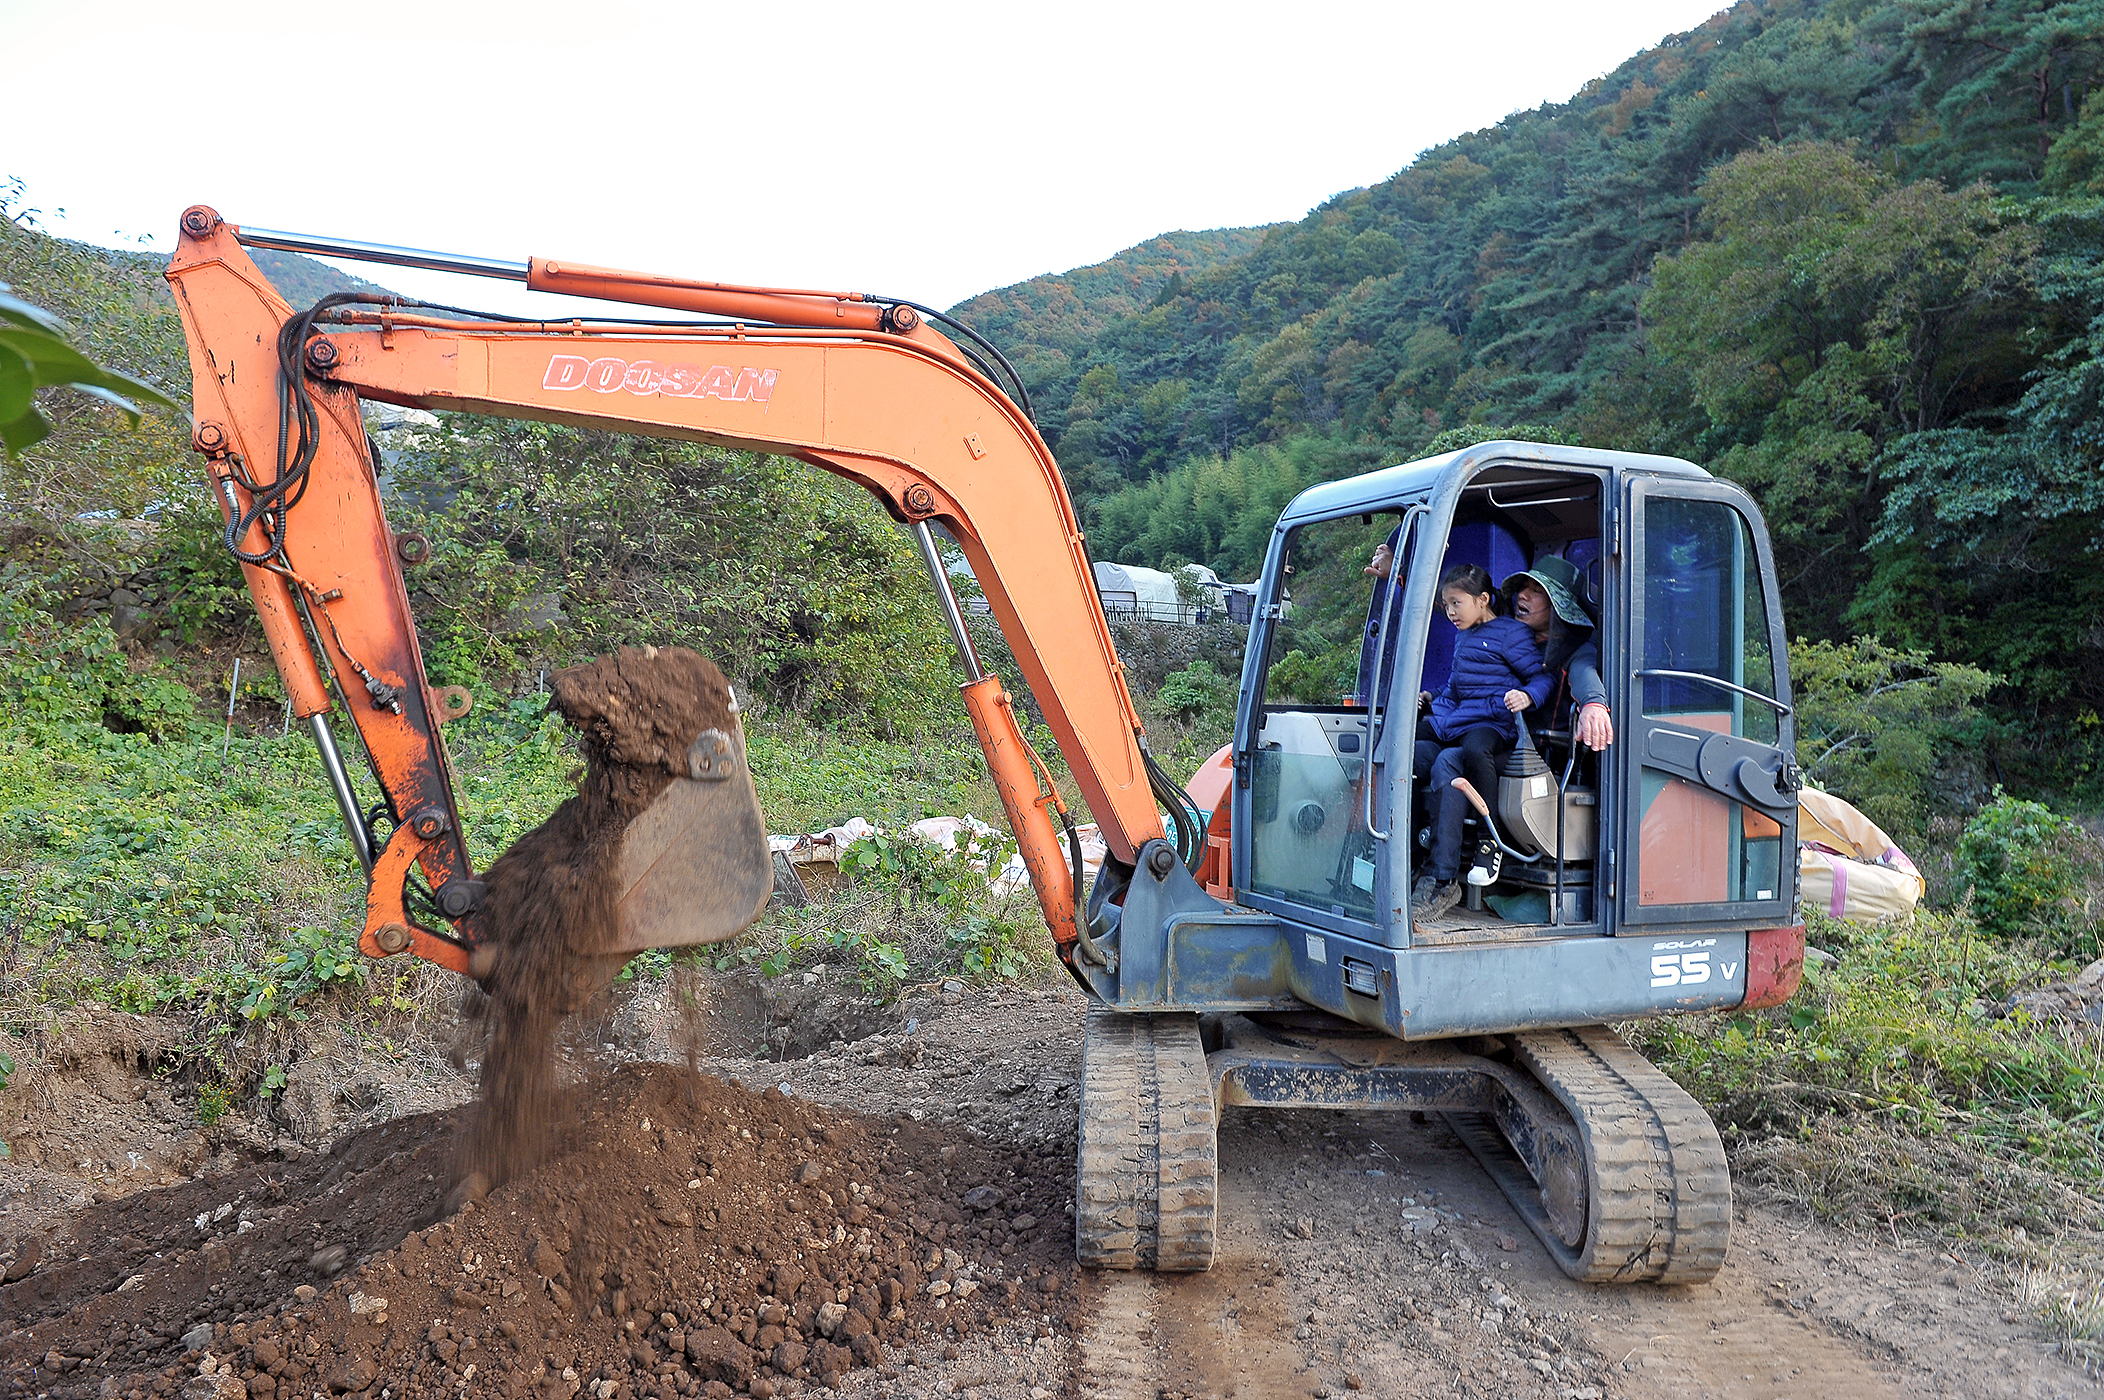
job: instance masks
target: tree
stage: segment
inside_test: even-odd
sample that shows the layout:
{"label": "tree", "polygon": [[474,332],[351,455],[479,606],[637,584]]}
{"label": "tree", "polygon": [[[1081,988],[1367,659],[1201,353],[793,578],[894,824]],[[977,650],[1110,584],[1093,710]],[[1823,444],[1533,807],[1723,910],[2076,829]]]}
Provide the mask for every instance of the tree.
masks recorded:
{"label": "tree", "polygon": [[1716,467],[1755,489],[1800,578],[1816,561],[1825,584],[1814,604],[1833,616],[1845,605],[1861,565],[1854,563],[1884,517],[1887,447],[1906,434],[1934,431],[1989,405],[2021,370],[2036,237],[2025,224],[2005,220],[1983,184],[1952,192],[1931,180],[1902,185],[1845,147],[1817,142],[1763,147],[1719,167],[1702,186],[1708,240],[1659,260],[1645,310],[1657,349],[1684,370],[1723,447]]}
{"label": "tree", "polygon": [[2078,100],[2104,81],[2104,0],[2072,0],[2044,7],[2028,0],[1932,0],[1916,7],[1904,31],[1908,65],[1918,78],[1917,102],[1929,120],[1919,124],[1924,135],[1907,147],[1917,171],[1955,183],[1987,177],[2023,194],[2041,177],[2057,133],[2076,122]]}

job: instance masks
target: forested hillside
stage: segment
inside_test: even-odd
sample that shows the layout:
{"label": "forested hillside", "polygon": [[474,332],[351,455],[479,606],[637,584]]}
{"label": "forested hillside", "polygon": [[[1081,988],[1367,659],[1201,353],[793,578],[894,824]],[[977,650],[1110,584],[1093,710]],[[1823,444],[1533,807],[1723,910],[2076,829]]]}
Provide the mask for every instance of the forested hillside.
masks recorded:
{"label": "forested hillside", "polygon": [[1249,228],[1170,232],[1145,241],[1102,262],[983,293],[953,307],[951,313],[1004,347],[1010,347],[1025,378],[1033,386],[1057,381],[1070,367],[1070,357],[1089,346],[1108,326],[1182,294],[1187,278],[1252,251],[1268,229]]}
{"label": "forested hillside", "polygon": [[2096,402],[2104,380],[2104,4],[1963,0],[1748,0],[1638,56],[1574,96],[1434,147],[1396,175],[1267,231],[1249,252],[1179,278],[1144,307],[1113,316],[1085,341],[1019,317],[1008,328],[1046,429],[1083,504],[1097,556],[1148,564],[1180,555],[1247,578],[1263,538],[1258,522],[1306,482],[1521,428],[1567,440],[1685,456],[1755,489],[1777,534],[1793,628],[1815,638],[1866,633],[1994,670],[1998,714],[2061,741],[2094,731],[2104,698],[2103,432]]}

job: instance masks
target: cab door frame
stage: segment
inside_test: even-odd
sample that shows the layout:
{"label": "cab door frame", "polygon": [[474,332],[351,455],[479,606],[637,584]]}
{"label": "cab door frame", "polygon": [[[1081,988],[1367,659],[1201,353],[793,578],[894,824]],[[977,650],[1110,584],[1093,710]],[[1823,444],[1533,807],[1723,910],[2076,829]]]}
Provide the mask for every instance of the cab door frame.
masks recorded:
{"label": "cab door frame", "polygon": [[[1653,934],[1669,926],[1769,927],[1793,923],[1797,899],[1796,789],[1800,786],[1787,642],[1769,536],[1757,506],[1746,492],[1726,482],[1630,473],[1625,475],[1617,526],[1621,627],[1616,638],[1613,690],[1620,727],[1613,770],[1617,803],[1612,872],[1616,932],[1629,935]],[[1647,506],[1657,500],[1712,502],[1731,509],[1747,529],[1761,592],[1775,691],[1774,697],[1700,673],[1645,665]],[[1770,899],[1640,904],[1644,769],[1648,766],[1732,801],[1731,816],[1743,822],[1743,812],[1754,811],[1779,826],[1779,867]],[[1708,731],[1644,713],[1647,678],[1715,689],[1720,699],[1768,708],[1776,718],[1776,744]]]}
{"label": "cab door frame", "polygon": [[[1414,699],[1422,658],[1425,618],[1411,601],[1432,596],[1428,570],[1436,574],[1438,555],[1434,550],[1427,565],[1420,543],[1430,536],[1428,522],[1438,517],[1439,498],[1420,489],[1305,518],[1280,520],[1268,548],[1245,654],[1231,758],[1231,856],[1236,902],[1295,922],[1380,945],[1408,947],[1409,923],[1400,913],[1407,905],[1410,850],[1407,819],[1411,737],[1415,726],[1415,703],[1404,704],[1401,738],[1389,722],[1400,696]],[[1383,855],[1376,863],[1374,905],[1381,918],[1373,923],[1250,889],[1253,837],[1252,775],[1269,666],[1278,628],[1287,539],[1298,529],[1358,515],[1396,513],[1400,550],[1389,582],[1398,601],[1389,609],[1399,625],[1383,629],[1381,654],[1394,658],[1386,695],[1369,695],[1368,755],[1362,786],[1362,816]],[[1397,834],[1393,812],[1404,812],[1403,833]],[[1381,658],[1376,655],[1374,687],[1377,691]],[[1386,834],[1376,823],[1386,818]]]}

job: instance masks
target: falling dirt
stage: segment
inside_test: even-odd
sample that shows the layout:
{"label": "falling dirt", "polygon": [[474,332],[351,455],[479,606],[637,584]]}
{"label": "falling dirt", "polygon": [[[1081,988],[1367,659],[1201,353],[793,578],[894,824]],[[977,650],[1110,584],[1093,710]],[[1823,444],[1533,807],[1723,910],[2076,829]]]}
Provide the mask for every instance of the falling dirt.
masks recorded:
{"label": "falling dirt", "polygon": [[488,1001],[479,1008],[486,1035],[479,1102],[465,1141],[457,1199],[470,1199],[537,1166],[547,1149],[556,1091],[555,1036],[564,1016],[577,1009],[614,969],[598,952],[614,938],[617,898],[615,875],[625,830],[675,778],[686,773],[688,748],[705,729],[735,727],[732,691],[717,666],[685,649],[621,648],[617,654],[554,675],[552,704],[580,733],[588,767],[577,794],[511,847],[487,872],[481,925],[491,934],[476,963]]}

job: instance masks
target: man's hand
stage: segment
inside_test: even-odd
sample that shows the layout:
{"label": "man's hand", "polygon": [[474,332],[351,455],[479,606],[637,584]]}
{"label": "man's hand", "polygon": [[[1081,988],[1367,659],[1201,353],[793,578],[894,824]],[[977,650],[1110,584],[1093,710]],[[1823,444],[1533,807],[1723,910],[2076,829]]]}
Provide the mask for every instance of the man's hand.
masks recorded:
{"label": "man's hand", "polygon": [[1597,752],[1603,750],[1614,742],[1614,730],[1610,712],[1604,704],[1595,702],[1586,705],[1580,710],[1575,727],[1575,736],[1578,742]]}
{"label": "man's hand", "polygon": [[1525,691],[1517,689],[1510,689],[1504,695],[1504,702],[1508,710],[1516,713],[1529,708],[1532,704],[1531,696]]}
{"label": "man's hand", "polygon": [[1385,542],[1376,548],[1369,564],[1362,572],[1384,579],[1389,578],[1392,572],[1393,559],[1391,547]]}

